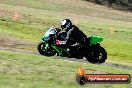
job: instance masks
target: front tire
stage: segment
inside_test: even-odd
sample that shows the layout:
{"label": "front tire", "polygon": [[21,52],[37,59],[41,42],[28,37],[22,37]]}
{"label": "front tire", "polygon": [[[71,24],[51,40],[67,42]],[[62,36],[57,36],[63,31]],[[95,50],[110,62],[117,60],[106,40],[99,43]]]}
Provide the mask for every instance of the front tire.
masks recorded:
{"label": "front tire", "polygon": [[41,55],[50,56],[54,56],[55,54],[55,53],[52,47],[48,46],[48,47],[47,51],[46,48],[45,50],[46,44],[45,42],[40,42],[37,47],[38,51]]}

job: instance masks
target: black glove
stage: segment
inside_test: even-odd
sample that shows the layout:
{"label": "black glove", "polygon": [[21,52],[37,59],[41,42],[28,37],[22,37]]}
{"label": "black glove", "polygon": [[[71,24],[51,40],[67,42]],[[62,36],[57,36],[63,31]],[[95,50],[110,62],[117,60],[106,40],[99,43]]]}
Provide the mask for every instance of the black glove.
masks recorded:
{"label": "black glove", "polygon": [[55,28],[58,34],[60,31],[62,30],[59,28]]}

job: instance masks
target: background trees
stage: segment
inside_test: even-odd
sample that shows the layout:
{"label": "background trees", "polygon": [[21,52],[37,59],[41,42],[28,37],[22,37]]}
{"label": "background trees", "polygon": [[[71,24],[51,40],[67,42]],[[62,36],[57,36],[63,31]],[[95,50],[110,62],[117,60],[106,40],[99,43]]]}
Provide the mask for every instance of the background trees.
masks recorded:
{"label": "background trees", "polygon": [[132,0],[87,0],[85,1],[89,1],[97,4],[104,5],[115,8],[115,9],[124,10],[128,10],[132,11]]}

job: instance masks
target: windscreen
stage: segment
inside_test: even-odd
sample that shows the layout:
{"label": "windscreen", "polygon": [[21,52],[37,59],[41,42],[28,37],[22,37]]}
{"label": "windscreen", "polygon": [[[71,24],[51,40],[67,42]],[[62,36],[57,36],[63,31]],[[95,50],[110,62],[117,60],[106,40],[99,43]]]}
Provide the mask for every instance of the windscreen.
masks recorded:
{"label": "windscreen", "polygon": [[56,34],[56,30],[52,27],[53,28],[49,28],[49,29],[44,35],[44,40],[47,41],[50,39],[50,35],[52,34]]}

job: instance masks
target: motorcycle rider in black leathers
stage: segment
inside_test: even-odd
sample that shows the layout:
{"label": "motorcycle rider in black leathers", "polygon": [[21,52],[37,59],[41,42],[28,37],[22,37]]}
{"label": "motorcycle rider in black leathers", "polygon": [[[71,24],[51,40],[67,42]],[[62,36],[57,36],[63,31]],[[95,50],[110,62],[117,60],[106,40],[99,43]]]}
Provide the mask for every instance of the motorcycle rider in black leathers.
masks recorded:
{"label": "motorcycle rider in black leathers", "polygon": [[[69,57],[73,57],[78,55],[78,52],[80,54],[81,53],[81,49],[83,49],[80,47],[84,46],[85,49],[88,48],[90,42],[90,38],[86,38],[88,37],[80,30],[79,29],[77,26],[73,25],[71,21],[68,19],[64,19],[63,21],[62,19],[61,27],[63,31],[64,29],[67,33],[66,42],[66,44],[69,49],[69,51],[67,52],[69,52],[71,56]],[[74,42],[79,43],[77,44],[76,44],[73,46],[72,47],[73,43]],[[83,55],[82,56],[78,56],[79,59],[81,59]]]}

